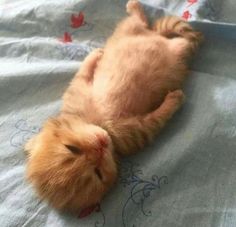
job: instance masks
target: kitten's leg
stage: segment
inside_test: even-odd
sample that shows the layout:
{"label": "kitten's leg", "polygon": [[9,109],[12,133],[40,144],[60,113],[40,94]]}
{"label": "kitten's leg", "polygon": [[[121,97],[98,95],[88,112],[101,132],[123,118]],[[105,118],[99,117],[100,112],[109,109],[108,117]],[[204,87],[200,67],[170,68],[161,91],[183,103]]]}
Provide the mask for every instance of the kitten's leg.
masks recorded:
{"label": "kitten's leg", "polygon": [[178,17],[174,16],[166,16],[156,21],[153,26],[153,30],[157,31],[158,33],[159,34],[166,37],[175,40],[177,36],[178,37],[180,37],[176,39],[180,40],[180,38],[188,42],[188,47],[187,45],[186,49],[188,48],[190,52],[195,52],[199,45],[202,41],[203,40],[203,36],[200,32],[194,31],[190,24]]}
{"label": "kitten's leg", "polygon": [[172,92],[167,95],[164,101],[159,108],[152,112],[144,116],[135,117],[127,119],[118,120],[117,122],[111,122],[105,127],[111,137],[117,152],[123,155],[128,155],[136,152],[140,149],[144,147],[145,144],[153,139],[154,135],[159,133],[159,132],[173,115],[180,107],[184,100],[184,95],[181,90],[177,90]]}
{"label": "kitten's leg", "polygon": [[103,50],[101,49],[96,49],[90,53],[85,59],[82,64],[81,63],[80,69],[76,75],[75,79],[78,75],[81,78],[86,79],[86,81],[91,81],[93,78],[94,71],[97,65],[97,63],[101,58],[103,54]]}
{"label": "kitten's leg", "polygon": [[[81,65],[79,70],[76,75],[71,82],[69,87],[67,89],[63,96],[63,103],[61,111],[65,113],[80,113],[84,112],[84,99],[88,98],[90,94],[92,86],[91,85],[93,81],[94,71],[96,67],[98,62],[101,58],[103,54],[103,50],[101,49],[96,49],[90,53],[85,59]],[[77,103],[77,105],[74,104]]]}

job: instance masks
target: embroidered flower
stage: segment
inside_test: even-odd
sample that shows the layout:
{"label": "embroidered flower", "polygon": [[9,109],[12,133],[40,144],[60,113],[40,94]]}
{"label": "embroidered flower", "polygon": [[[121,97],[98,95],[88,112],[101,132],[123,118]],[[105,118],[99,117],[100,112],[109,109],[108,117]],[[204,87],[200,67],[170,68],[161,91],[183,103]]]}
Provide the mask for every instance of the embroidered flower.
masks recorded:
{"label": "embroidered flower", "polygon": [[188,0],[189,5],[187,6],[189,7],[198,2],[198,0]]}
{"label": "embroidered flower", "polygon": [[190,19],[192,16],[192,14],[187,10],[183,12],[185,13],[182,14],[182,18],[186,20]]}
{"label": "embroidered flower", "polygon": [[71,27],[74,28],[78,28],[86,24],[84,20],[84,16],[83,12],[80,12],[78,15],[74,14],[71,15]]}
{"label": "embroidered flower", "polygon": [[66,32],[65,32],[63,37],[59,39],[61,41],[65,43],[72,42],[72,37],[70,33]]}

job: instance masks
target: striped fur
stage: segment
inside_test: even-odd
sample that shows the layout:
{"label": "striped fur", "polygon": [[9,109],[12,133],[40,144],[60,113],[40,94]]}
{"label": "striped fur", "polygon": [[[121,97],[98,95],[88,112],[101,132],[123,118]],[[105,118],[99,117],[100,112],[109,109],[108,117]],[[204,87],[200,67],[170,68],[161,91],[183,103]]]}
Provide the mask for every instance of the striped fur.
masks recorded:
{"label": "striped fur", "polygon": [[183,19],[176,16],[166,16],[157,20],[154,24],[152,29],[156,31],[161,35],[166,37],[169,38],[181,37],[189,41],[191,45],[190,45],[192,52],[196,52],[196,51],[203,40],[203,36],[202,33],[196,31],[192,28],[190,24],[183,20]]}

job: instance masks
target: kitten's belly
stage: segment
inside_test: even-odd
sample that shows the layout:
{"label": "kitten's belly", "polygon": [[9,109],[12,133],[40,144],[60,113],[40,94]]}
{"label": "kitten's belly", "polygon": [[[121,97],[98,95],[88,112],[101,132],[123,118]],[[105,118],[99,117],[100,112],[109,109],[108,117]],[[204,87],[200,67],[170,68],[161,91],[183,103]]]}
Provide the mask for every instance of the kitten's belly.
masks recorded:
{"label": "kitten's belly", "polygon": [[171,85],[168,80],[169,74],[169,65],[173,60],[167,56],[168,50],[166,45],[162,38],[158,39],[155,35],[155,39],[144,37],[129,39],[124,39],[124,42],[120,42],[107,47],[105,50],[104,55],[95,72],[93,87],[93,98],[96,106],[103,115],[109,118],[122,117],[126,117],[149,112],[156,108],[161,102],[167,91],[170,90]]}

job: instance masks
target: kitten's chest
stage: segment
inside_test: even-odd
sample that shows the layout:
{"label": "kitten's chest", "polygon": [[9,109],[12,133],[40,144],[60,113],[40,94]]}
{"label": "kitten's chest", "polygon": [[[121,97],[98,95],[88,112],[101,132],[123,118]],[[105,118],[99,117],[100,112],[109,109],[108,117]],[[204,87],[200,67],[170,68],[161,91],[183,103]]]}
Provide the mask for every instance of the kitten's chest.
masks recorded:
{"label": "kitten's chest", "polygon": [[[94,82],[92,90],[91,95],[96,112],[104,119],[110,119],[126,117],[130,117],[136,115],[144,114],[151,111],[151,103],[153,99],[149,85],[144,83],[140,80],[136,80],[125,73],[121,76],[114,73],[111,75],[107,74],[97,75],[98,77]],[[157,101],[156,96],[155,99]]]}

